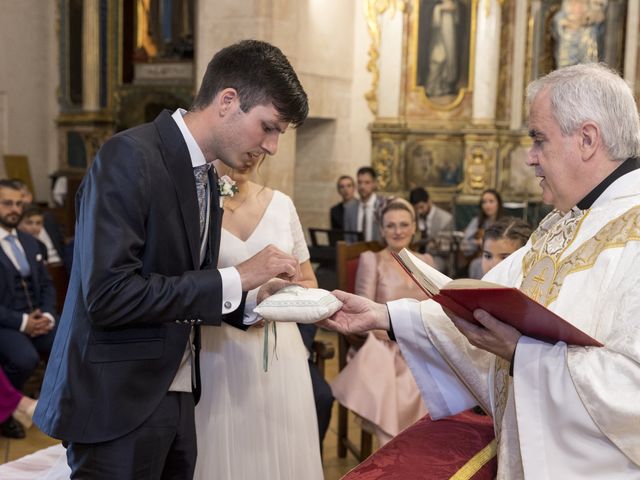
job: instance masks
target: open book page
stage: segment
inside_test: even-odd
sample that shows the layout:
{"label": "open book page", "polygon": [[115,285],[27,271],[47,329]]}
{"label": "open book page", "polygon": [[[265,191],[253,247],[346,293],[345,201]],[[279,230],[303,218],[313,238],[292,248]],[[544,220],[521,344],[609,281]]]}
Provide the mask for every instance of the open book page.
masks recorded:
{"label": "open book page", "polygon": [[477,309],[484,309],[499,320],[512,326],[523,334],[552,344],[562,340],[570,345],[589,346],[602,346],[602,344],[563,319],[556,314],[517,289],[479,280],[469,279],[452,280],[424,262],[404,248],[399,254],[392,254],[412,278],[434,301],[470,322],[478,324],[472,313]]}
{"label": "open book page", "polygon": [[490,282],[487,282],[482,280],[465,278],[453,280],[451,279],[423,261],[407,249],[403,249],[398,254],[404,266],[418,279],[421,284],[432,296],[438,294],[440,290],[444,288],[449,289],[492,288],[504,288],[504,286]]}
{"label": "open book page", "polygon": [[426,292],[431,297],[439,293],[440,289],[453,280],[449,277],[443,274],[420,259],[409,251],[408,249],[404,248],[394,257],[403,265]]}

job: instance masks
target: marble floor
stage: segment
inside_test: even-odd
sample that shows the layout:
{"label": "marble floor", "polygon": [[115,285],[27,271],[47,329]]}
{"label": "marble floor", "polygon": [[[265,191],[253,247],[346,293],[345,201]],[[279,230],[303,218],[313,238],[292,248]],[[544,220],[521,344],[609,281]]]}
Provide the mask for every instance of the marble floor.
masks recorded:
{"label": "marble floor", "polygon": [[[334,403],[333,413],[330,427],[323,444],[324,454],[323,462],[324,466],[325,480],[337,480],[359,463],[350,453],[346,458],[338,458],[337,453],[337,404]],[[0,463],[13,460],[55,444],[57,441],[40,432],[37,427],[33,426],[28,430],[26,439],[14,440],[0,437]],[[325,364],[327,380],[333,378],[338,372],[337,358],[335,357]],[[332,343],[337,352],[337,341],[336,334],[332,332],[319,331],[317,338]],[[358,438],[360,430],[350,415],[349,435],[355,443]]]}

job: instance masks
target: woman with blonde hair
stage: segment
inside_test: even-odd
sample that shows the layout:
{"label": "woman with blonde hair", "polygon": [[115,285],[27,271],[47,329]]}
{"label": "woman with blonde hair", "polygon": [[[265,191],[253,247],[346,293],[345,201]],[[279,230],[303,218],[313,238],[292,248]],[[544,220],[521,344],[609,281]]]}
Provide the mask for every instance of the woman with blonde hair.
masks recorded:
{"label": "woman with blonde hair", "polygon": [[[387,443],[391,438],[426,414],[426,409],[415,381],[396,343],[390,341],[385,331],[377,331],[368,334],[366,341],[331,384],[334,396],[340,403],[353,411],[373,426],[380,445]],[[359,259],[354,292],[377,302],[386,302],[402,298],[427,299],[426,295],[418,288],[392,256],[391,252],[398,252],[404,248],[409,248],[416,230],[415,213],[410,203],[403,199],[390,199],[381,212],[381,235],[387,247],[378,252],[364,252]],[[430,255],[412,252],[431,266],[435,263]]]}

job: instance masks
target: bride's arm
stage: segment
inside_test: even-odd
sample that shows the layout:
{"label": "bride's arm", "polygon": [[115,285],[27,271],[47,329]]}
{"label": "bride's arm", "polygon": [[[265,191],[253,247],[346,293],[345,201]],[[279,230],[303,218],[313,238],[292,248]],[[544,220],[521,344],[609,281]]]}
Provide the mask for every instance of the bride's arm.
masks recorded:
{"label": "bride's arm", "polygon": [[318,283],[310,261],[310,259],[301,263],[300,266],[301,278],[298,280],[294,280],[294,282],[308,288],[318,288]]}

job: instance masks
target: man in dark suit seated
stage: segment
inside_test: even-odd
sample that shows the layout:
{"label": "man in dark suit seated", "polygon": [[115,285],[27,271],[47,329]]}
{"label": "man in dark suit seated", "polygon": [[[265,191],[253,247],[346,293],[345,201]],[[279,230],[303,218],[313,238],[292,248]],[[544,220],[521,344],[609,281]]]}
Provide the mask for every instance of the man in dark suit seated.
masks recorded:
{"label": "man in dark suit seated", "polygon": [[355,183],[353,177],[346,175],[339,176],[336,186],[337,190],[342,199],[341,202],[331,207],[330,212],[331,229],[336,230],[344,230],[344,215],[346,204],[358,202],[355,198]]}
{"label": "man in dark suit seated", "polygon": [[[0,180],[0,362],[13,386],[20,389],[36,367],[42,353],[47,354],[51,351],[54,336],[56,320],[55,313],[55,290],[46,269],[38,241],[33,237],[16,229],[22,215],[23,200],[19,188],[9,180]],[[0,430],[4,433],[13,431],[11,426],[3,425]]]}
{"label": "man in dark suit seated", "polygon": [[[39,234],[36,236],[47,248],[48,263],[63,263],[70,273],[70,263],[71,259],[66,247],[65,239],[60,226],[52,215],[47,211],[42,211],[43,218],[42,227]],[[34,199],[33,194],[26,183],[21,180],[15,178],[10,180],[20,189],[25,207],[34,204]]]}

